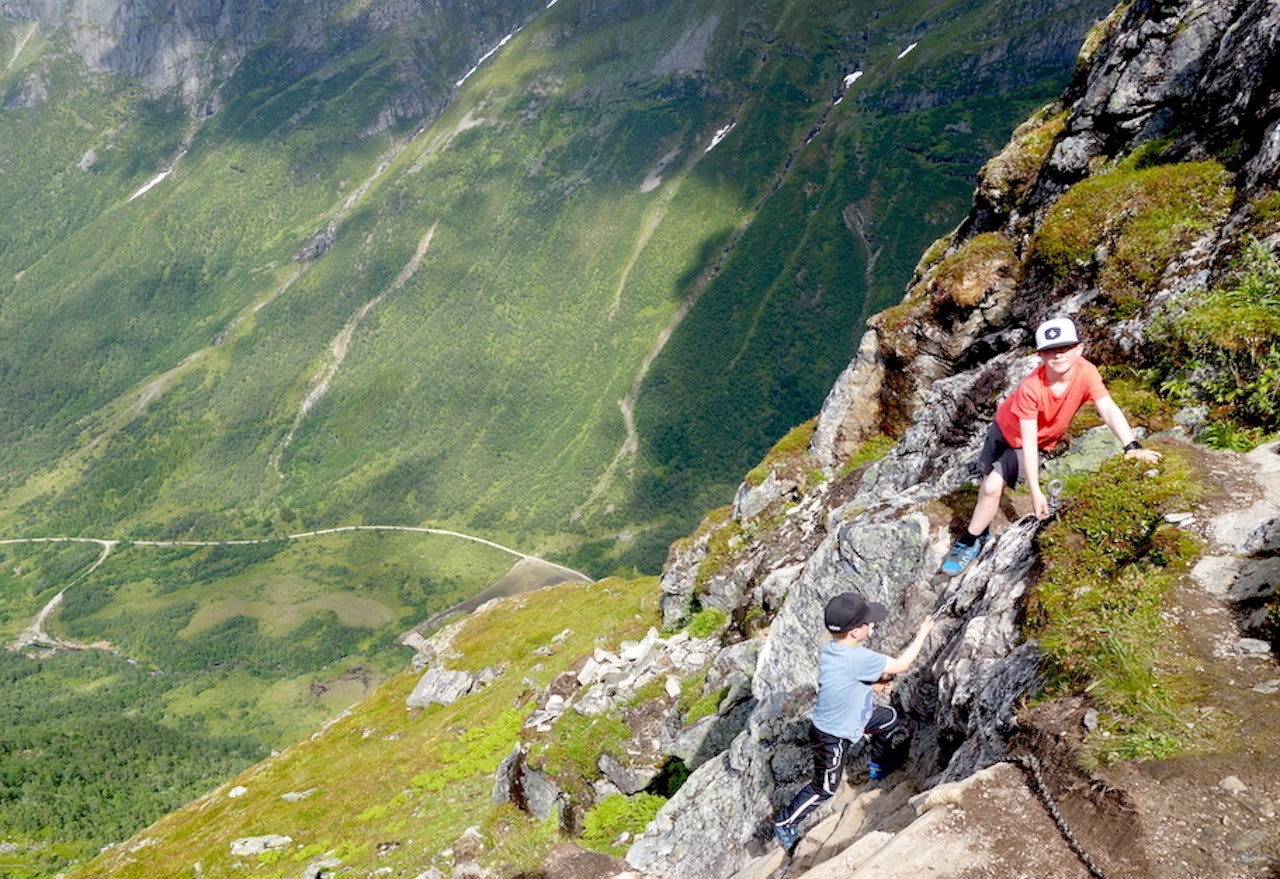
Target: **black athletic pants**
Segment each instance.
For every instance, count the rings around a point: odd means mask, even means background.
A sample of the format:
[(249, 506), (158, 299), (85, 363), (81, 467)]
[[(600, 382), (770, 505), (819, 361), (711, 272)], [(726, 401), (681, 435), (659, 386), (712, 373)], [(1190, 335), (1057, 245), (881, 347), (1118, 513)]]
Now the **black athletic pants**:
[[(811, 782), (798, 792), (787, 807), (775, 819), (777, 824), (797, 826), (807, 815), (832, 796), (839, 788), (848, 751), (854, 742), (822, 732), (810, 723), (810, 743), (814, 760), (814, 774)], [(864, 733), (870, 737), (869, 755), (871, 761), (891, 769), (896, 767), (904, 755), (895, 752), (891, 745), (892, 734), (900, 727), (900, 719), (895, 709), (887, 706), (876, 706)]]

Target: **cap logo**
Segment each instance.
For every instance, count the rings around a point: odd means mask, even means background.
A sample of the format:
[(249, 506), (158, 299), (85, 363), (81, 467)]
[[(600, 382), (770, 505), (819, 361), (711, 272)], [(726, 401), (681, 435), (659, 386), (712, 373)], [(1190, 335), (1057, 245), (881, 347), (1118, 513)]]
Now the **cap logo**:
[(1045, 330), (1045, 338), (1050, 341), (1056, 340), (1062, 335), (1062, 331), (1060, 327), (1051, 327)]

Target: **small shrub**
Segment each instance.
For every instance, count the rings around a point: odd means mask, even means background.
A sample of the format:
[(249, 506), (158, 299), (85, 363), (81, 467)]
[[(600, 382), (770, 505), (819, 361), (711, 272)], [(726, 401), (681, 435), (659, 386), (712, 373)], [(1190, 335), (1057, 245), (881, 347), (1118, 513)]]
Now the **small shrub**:
[(690, 636), (696, 638), (707, 638), (723, 629), (727, 621), (727, 616), (723, 611), (717, 608), (705, 608), (693, 616), (686, 628)]
[[(1251, 239), (1225, 281), (1180, 315), (1158, 322), (1152, 339), (1159, 347), (1158, 357), (1165, 373), (1161, 391), (1180, 403), (1204, 403), (1220, 411), (1206, 441), (1227, 449), (1248, 446), (1280, 428), (1280, 259), (1263, 243)], [(1248, 428), (1259, 430), (1251, 435)]]
[(1263, 635), (1271, 644), (1273, 652), (1280, 652), (1280, 594), (1267, 605), (1263, 628)]
[(1211, 421), (1204, 429), (1201, 439), (1205, 445), (1215, 449), (1239, 452), (1247, 452), (1270, 439), (1272, 434), (1261, 429), (1241, 425), (1230, 419)]
[(1280, 192), (1273, 191), (1261, 196), (1252, 203), (1253, 220), (1250, 226), (1251, 234), (1258, 238), (1265, 238), (1280, 230)]
[(640, 793), (629, 797), (619, 794), (607, 797), (590, 809), (584, 817), (581, 841), (584, 847), (618, 856), (625, 853), (626, 846), (625, 841), (642, 831), (653, 819), (666, 800), (662, 797), (646, 793)]

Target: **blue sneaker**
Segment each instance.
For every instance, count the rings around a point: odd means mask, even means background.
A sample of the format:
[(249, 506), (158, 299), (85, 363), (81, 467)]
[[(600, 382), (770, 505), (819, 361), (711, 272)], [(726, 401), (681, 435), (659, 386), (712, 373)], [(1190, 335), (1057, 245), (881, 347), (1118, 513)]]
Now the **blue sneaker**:
[(780, 824), (774, 824), (774, 834), (780, 843), (786, 854), (791, 857), (801, 837), (799, 831), (794, 827), (790, 825)]
[(988, 534), (984, 533), (977, 538), (973, 544), (967, 546), (959, 541), (954, 544), (942, 563), (940, 569), (941, 573), (948, 576), (955, 576), (963, 572), (972, 561), (978, 557), (988, 538)]
[(892, 765), (878, 762), (873, 760), (868, 762), (868, 775), (871, 780), (880, 780), (886, 778), (903, 765), (902, 761), (893, 762)]

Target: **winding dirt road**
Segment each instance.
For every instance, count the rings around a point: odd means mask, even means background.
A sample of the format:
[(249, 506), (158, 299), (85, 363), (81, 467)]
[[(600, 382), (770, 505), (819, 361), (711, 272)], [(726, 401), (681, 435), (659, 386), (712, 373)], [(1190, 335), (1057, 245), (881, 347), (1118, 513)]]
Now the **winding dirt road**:
[(560, 571), (572, 578), (591, 581), (591, 577), (581, 572), (511, 548), (487, 539), (451, 530), (423, 527), (388, 525), (352, 525), (315, 530), (277, 537), (235, 540), (140, 540), (62, 537), (0, 539), (0, 545), (26, 543), (96, 543), (102, 547), (102, 552), (94, 563), (65, 586), (41, 609), (32, 622), (10, 646), (10, 650), (20, 650), (28, 647), (70, 649), (86, 649), (86, 645), (64, 640), (51, 635), (45, 630), (46, 623), (62, 602), (67, 590), (87, 577), (107, 560), (115, 548), (122, 543), (138, 546), (165, 547), (185, 546), (202, 547), (258, 545), (306, 539), (347, 532), (368, 531), (394, 531), (451, 537), (485, 545), (523, 560), (537, 563)]

